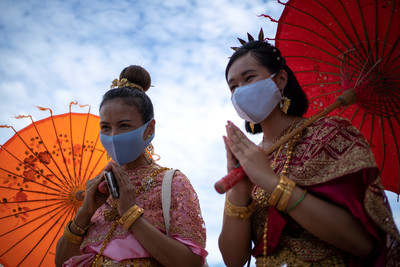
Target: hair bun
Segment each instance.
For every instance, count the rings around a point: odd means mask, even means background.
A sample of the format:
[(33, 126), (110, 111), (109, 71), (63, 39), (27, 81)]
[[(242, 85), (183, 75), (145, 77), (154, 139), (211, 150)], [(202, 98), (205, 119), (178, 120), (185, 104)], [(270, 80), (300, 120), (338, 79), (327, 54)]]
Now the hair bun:
[(148, 71), (142, 67), (138, 65), (132, 65), (123, 69), (120, 74), (118, 87), (122, 87), (135, 88), (145, 92), (150, 88), (151, 82), (151, 77)]

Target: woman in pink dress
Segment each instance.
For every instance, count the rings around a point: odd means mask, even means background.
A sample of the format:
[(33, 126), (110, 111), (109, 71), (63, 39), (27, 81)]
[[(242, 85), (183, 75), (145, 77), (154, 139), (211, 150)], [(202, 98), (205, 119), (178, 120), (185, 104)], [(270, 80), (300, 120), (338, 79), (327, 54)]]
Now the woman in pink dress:
[[(129, 66), (121, 72), (120, 79), (113, 82), (118, 88), (110, 89), (103, 97), (100, 107), (100, 138), (103, 145), (115, 163), (110, 162), (102, 173), (87, 182), (85, 198), (75, 217), (66, 225), (64, 234), (58, 242), (56, 256), (56, 266), (203, 266), (207, 254), (205, 247), (206, 232), (197, 196), (187, 177), (177, 169), (172, 179), (170, 205), (170, 221), (164, 222), (161, 192), (164, 175), (169, 169), (158, 165), (152, 160), (150, 143), (154, 136), (155, 124), (152, 102), (145, 92), (149, 89), (151, 82), (150, 74), (141, 66)], [(119, 197), (115, 198), (109, 195), (104, 179), (104, 171), (112, 171), (119, 188)], [(166, 223), (169, 224), (169, 231), (166, 230)]]

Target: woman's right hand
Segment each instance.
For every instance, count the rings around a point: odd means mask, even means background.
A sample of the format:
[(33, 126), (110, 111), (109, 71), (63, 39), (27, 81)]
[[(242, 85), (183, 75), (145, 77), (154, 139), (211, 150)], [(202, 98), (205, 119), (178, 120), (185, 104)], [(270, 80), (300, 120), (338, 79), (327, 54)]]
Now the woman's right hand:
[[(233, 186), (228, 192), (230, 196), (230, 198), (229, 199), (235, 202), (233, 198), (237, 199), (241, 198), (245, 203), (250, 198), (251, 192), (254, 186), (254, 184), (246, 177), (242, 179)], [(239, 162), (233, 154), (229, 147), (227, 137), (223, 135), (223, 138), (225, 145), (227, 156), (227, 167), (228, 173), (234, 169), (235, 165), (237, 165)]]

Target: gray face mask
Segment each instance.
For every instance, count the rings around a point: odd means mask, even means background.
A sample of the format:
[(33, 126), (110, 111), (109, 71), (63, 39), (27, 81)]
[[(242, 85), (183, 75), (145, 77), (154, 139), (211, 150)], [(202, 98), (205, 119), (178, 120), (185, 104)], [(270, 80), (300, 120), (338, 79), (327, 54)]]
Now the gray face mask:
[(268, 116), (281, 100), (282, 97), (278, 87), (272, 79), (276, 75), (274, 74), (269, 77), (269, 78), (255, 82), (245, 86), (237, 87), (231, 97), (232, 103), (238, 114), (241, 118), (250, 122), (254, 124), (260, 123), (262, 121)]

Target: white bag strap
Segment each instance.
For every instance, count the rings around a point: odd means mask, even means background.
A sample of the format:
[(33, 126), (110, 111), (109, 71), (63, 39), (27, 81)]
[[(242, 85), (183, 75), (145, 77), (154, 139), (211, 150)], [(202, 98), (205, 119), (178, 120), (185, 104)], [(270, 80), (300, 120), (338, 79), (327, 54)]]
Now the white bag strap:
[(172, 179), (176, 170), (177, 169), (171, 169), (166, 172), (163, 179), (162, 186), (161, 196), (163, 213), (164, 220), (165, 224), (165, 228), (167, 236), (169, 236), (170, 213), (171, 197), (171, 189)]
[[(163, 179), (162, 184), (161, 198), (162, 202), (163, 215), (164, 219), (166, 232), (167, 236), (169, 236), (170, 213), (171, 195), (171, 191), (172, 179), (176, 170), (177, 169), (171, 169), (166, 172)], [(205, 260), (205, 264), (201, 267), (207, 267), (209, 266), (206, 259)]]

